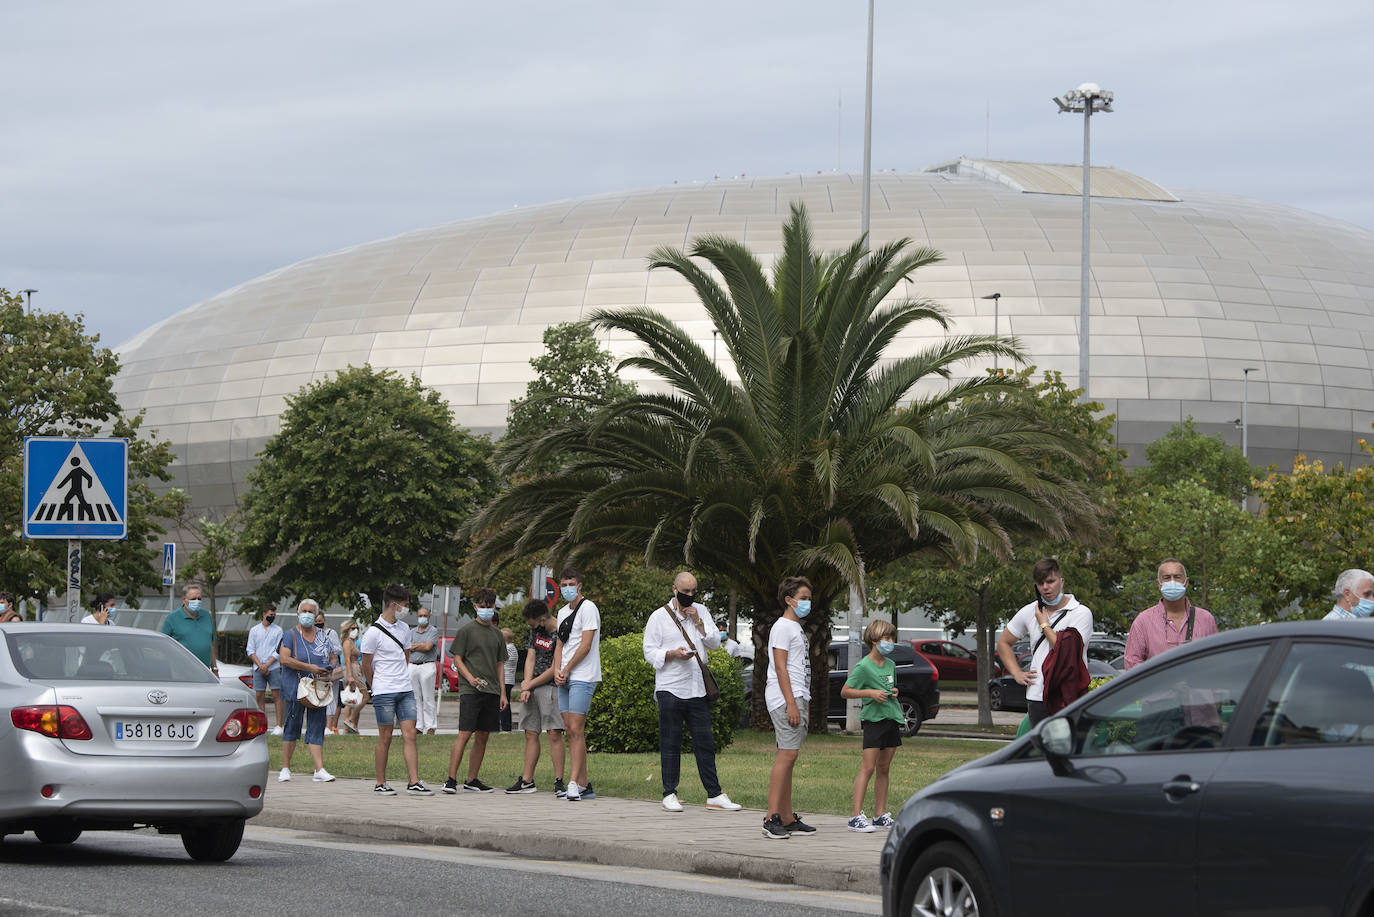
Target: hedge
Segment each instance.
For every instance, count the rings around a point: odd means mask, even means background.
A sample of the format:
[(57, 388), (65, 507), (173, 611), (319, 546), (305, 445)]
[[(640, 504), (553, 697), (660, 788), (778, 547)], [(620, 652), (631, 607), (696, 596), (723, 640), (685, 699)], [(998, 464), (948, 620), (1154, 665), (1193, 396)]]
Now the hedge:
[[(593, 698), (587, 725), (587, 742), (589, 750), (601, 752), (630, 753), (657, 751), (659, 747), (657, 706), (654, 696), (654, 670), (643, 658), (643, 634), (639, 633), (602, 640), (600, 645), (602, 680)], [(712, 730), (716, 751), (724, 750), (732, 742), (744, 705), (744, 693), (739, 664), (722, 649), (709, 652), (708, 665), (720, 690), (720, 696), (712, 706)], [(684, 733), (684, 749), (690, 749), (690, 738)]]

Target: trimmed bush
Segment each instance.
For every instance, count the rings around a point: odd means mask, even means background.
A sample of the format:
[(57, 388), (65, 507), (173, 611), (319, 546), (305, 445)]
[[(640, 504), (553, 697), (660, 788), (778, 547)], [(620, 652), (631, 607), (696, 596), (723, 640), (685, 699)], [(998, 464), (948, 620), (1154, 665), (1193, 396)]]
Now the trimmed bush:
[[(590, 751), (617, 753), (658, 751), (658, 712), (654, 694), (654, 670), (643, 658), (643, 633), (636, 633), (603, 640), (600, 649), (603, 680), (594, 695), (587, 723), (587, 743)], [(720, 696), (712, 706), (712, 731), (716, 750), (721, 751), (731, 744), (744, 704), (744, 693), (739, 666), (726, 652), (717, 649), (709, 654), (708, 664), (720, 690)], [(690, 749), (690, 739), (684, 734), (684, 749)]]

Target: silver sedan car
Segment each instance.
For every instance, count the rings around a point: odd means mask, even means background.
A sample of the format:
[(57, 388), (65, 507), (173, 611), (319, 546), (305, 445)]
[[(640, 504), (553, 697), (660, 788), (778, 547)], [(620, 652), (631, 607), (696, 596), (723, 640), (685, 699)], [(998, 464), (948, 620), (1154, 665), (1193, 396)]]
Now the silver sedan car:
[(86, 830), (125, 830), (148, 826), (181, 836), (186, 851), (197, 861), (222, 861), (231, 858), (240, 844), (246, 820), (261, 811), (268, 767), (267, 721), (243, 688), (224, 686), (191, 652), (164, 635), (130, 628), (21, 623), (0, 624), (0, 779), (0, 837), (32, 830), (43, 843), (70, 844)]

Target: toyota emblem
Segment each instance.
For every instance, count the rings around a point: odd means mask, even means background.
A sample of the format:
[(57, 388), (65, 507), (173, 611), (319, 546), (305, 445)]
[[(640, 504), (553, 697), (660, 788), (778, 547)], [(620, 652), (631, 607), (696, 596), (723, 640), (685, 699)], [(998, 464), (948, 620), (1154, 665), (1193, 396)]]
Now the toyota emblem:
[(150, 702), (155, 705), (161, 705), (166, 703), (168, 699), (168, 694), (162, 690), (153, 690), (148, 693), (147, 697)]

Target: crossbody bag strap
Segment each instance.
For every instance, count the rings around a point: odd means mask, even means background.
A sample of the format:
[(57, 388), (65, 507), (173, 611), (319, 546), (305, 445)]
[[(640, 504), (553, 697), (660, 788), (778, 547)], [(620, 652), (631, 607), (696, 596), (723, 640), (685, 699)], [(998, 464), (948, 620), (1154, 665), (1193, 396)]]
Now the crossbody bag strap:
[[(1057, 624), (1060, 623), (1067, 614), (1070, 609), (1065, 609), (1049, 623), (1052, 630), (1056, 629)], [(1032, 657), (1046, 638), (1042, 630), (1041, 635), (1034, 645), (1032, 651)]]
[(1189, 603), (1189, 612), (1186, 625), (1185, 643), (1191, 642), (1193, 635), (1196, 608)]
[(669, 617), (673, 621), (693, 652), (693, 657), (696, 661), (699, 668), (703, 670), (703, 678), (705, 678), (705, 666), (695, 644), (688, 635), (682, 623), (673, 612), (669, 605), (665, 605), (664, 608), (668, 613)]
[[(374, 623), (373, 627), (374, 627), (384, 634), (402, 650), (404, 656), (407, 652), (405, 647), (398, 638), (387, 629), (386, 628)], [(408, 662), (408, 656), (406, 658)]]

